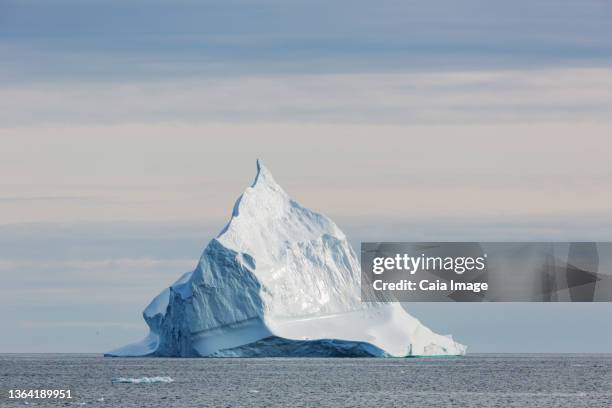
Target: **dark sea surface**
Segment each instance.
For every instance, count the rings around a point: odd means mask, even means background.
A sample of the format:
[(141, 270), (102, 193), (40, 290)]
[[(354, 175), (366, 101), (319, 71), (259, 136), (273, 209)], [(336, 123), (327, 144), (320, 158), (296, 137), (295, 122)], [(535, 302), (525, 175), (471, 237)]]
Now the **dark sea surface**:
[[(30, 406), (153, 407), (343, 407), (347, 406), (392, 407), (612, 407), (612, 355), (575, 355), (477, 354), (456, 358), (378, 359), (371, 358), (353, 359), (278, 358), (268, 359), (188, 359), (142, 358), (105, 358), (99, 355), (65, 354), (0, 354), (0, 407)], [(71, 389), (72, 400), (9, 400), (8, 389)], [(170, 377), (173, 382), (137, 383), (119, 383), (112, 380), (120, 377), (126, 379), (135, 378)]]

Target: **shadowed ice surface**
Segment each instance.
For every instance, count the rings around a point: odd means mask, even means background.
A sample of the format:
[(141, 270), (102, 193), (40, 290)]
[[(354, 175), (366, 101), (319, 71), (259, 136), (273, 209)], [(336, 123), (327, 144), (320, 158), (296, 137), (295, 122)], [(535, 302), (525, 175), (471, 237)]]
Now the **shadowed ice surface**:
[[(71, 401), (45, 402), (30, 400), (28, 405), (49, 406), (80, 405), (102, 407), (129, 407), (152, 406), (177, 407), (211, 406), (215, 407), (314, 406), (337, 407), (351, 406), (388, 407), (404, 406), (433, 407), (609, 407), (612, 400), (612, 355), (543, 355), (505, 354), (471, 355), (464, 357), (397, 359), (272, 358), (266, 359), (185, 359), (145, 358), (111, 359), (96, 355), (0, 355), (0, 407), (24, 406), (24, 402), (7, 400), (8, 388), (70, 388), (74, 397)], [(173, 382), (112, 383), (113, 378), (150, 378), (170, 377)]]

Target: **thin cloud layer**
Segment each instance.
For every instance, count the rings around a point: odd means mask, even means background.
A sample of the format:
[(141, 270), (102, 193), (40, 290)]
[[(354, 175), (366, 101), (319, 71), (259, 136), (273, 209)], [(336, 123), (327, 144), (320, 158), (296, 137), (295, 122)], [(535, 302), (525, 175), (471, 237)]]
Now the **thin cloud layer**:
[(464, 1), (440, 0), (424, 2), (343, 0), (334, 2), (324, 1), (237, 0), (221, 1), (147, 1), (145, 6), (139, 1), (94, 0), (86, 3), (76, 0), (4, 0), (0, 6), (0, 47), (3, 57), (0, 77), (16, 81), (68, 81), (90, 79), (117, 81), (219, 75), (223, 76), (260, 74), (370, 72), (461, 69), (538, 66), (606, 66), (612, 58), (611, 4), (596, 0), (570, 1)]
[(281, 122), (323, 123), (416, 124), (455, 124), (553, 121), (609, 121), (612, 116), (612, 69), (555, 69), (488, 71), (427, 72), (377, 74), (258, 76), (162, 81), (135, 81), (128, 84), (89, 82), (6, 86), (0, 89), (4, 97), (0, 100), (0, 122), (4, 127), (19, 126), (143, 123), (248, 123), (252, 124)]

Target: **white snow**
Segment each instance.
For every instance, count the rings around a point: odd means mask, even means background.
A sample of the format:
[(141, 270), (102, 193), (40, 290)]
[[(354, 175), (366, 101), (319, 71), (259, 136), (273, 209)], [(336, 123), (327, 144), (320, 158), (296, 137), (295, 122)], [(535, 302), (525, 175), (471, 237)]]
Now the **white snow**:
[(107, 353), (114, 356), (155, 355), (180, 356), (205, 356), (224, 350), (245, 345), (272, 336), (293, 340), (310, 340), (331, 339), (369, 343), (391, 356), (436, 355), (463, 355), (466, 348), (448, 336), (437, 335), (411, 316), (398, 303), (380, 304), (360, 302), (360, 275), (358, 261), (344, 234), (329, 218), (304, 208), (290, 198), (275, 181), (269, 171), (258, 161), (255, 181), (240, 197), (234, 206), (231, 219), (218, 236), (206, 247), (195, 270), (186, 274), (155, 298), (142, 314), (152, 331), (144, 341)]

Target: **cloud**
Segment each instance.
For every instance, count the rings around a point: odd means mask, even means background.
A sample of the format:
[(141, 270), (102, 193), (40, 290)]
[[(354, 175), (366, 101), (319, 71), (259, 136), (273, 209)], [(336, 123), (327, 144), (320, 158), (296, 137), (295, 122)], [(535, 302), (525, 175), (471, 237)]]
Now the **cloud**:
[[(165, 287), (169, 286), (179, 276), (187, 271), (193, 270), (197, 262), (198, 253), (194, 252), (190, 259), (142, 259), (117, 258), (85, 260), (69, 258), (52, 260), (26, 259), (0, 260), (0, 277), (2, 277), (1, 304), (6, 305), (23, 303), (25, 299), (32, 305), (76, 305), (84, 303), (101, 305), (120, 304), (132, 305), (137, 302), (139, 307), (143, 305)], [(63, 244), (74, 247), (78, 245), (79, 236)]]
[(79, 200), (83, 200), (87, 199), (86, 197), (76, 196), (0, 196), (0, 201), (10, 202), (31, 201), (66, 201)]
[(97, 259), (87, 260), (81, 259), (49, 260), (39, 261), (31, 259), (11, 260), (0, 259), (0, 270), (7, 269), (54, 269), (66, 271), (70, 271), (74, 270), (83, 272), (89, 270), (114, 268), (119, 269), (128, 269), (139, 270), (152, 268), (159, 269), (185, 268), (186, 267), (194, 266), (194, 259), (163, 259), (141, 258), (113, 258), (111, 259)]
[[(262, 157), (281, 185), (298, 201), (325, 214), (372, 218), (393, 217), (398, 220), (433, 219), (441, 217), (536, 220), (544, 215), (577, 219), (586, 216), (610, 217), (612, 165), (609, 159), (611, 122), (606, 120), (587, 122), (572, 120), (558, 123), (542, 122), (447, 125), (309, 124), (276, 124), (264, 123), (177, 125), (163, 124), (55, 126), (0, 129), (3, 146), (0, 156), (26, 158), (23, 163), (1, 165), (2, 174), (8, 174), (1, 187), (7, 196), (40, 195), (83, 195), (93, 199), (85, 201), (48, 201), (0, 202), (0, 224), (48, 222), (181, 222), (200, 226), (201, 242), (206, 242), (222, 228), (236, 199), (253, 180), (255, 157)], [(87, 235), (87, 251), (97, 252), (95, 236)], [(54, 240), (40, 243), (41, 252), (48, 253)], [(11, 248), (16, 238), (13, 234), (0, 248)], [(132, 242), (128, 243), (140, 249), (144, 241)], [(113, 239), (122, 240), (125, 236), (119, 231)], [(170, 247), (179, 243), (167, 242)]]
[(0, 122), (5, 127), (69, 124), (176, 123), (288, 123), (427, 124), (457, 124), (550, 121), (570, 122), (578, 120), (609, 121), (612, 116), (612, 69), (548, 69), (358, 74), (247, 76), (223, 78), (159, 81), (136, 81), (128, 83), (102, 83), (90, 82), (4, 86), (0, 90), (3, 95), (0, 105)]
[(20, 321), (18, 324), (21, 329), (57, 329), (55, 330), (64, 329), (142, 329), (143, 325), (142, 323), (138, 324), (134, 323), (133, 324), (120, 322), (90, 321), (53, 321), (49, 320), (37, 321), (28, 320), (24, 321)]
[(4, 0), (0, 5), (0, 52), (3, 57), (0, 77), (10, 81), (67, 81), (101, 79), (109, 81), (132, 81), (144, 78), (180, 78), (198, 76), (240, 76), (256, 73), (265, 75), (295, 73), (342, 73), (475, 68), (596, 65), (605, 66), (610, 63), (612, 30), (609, 23), (610, 3), (594, 0), (553, 2), (520, 0), (514, 2), (467, 0), (460, 3), (450, 0), (426, 2), (385, 1), (381, 4), (359, 0), (330, 2), (326, 1), (233, 0), (227, 1), (147, 1), (146, 6), (137, 1), (88, 1), (85, 7), (82, 2), (71, 0), (42, 1)]

